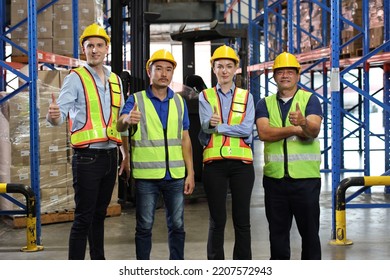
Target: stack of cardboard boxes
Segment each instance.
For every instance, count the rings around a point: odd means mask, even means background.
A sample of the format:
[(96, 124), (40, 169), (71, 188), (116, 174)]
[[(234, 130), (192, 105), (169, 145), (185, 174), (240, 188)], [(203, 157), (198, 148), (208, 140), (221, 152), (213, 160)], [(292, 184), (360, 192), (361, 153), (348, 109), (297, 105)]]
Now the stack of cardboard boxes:
[[(45, 120), (49, 105), (52, 100), (52, 93), (57, 99), (64, 79), (70, 70), (49, 70), (45, 71), (38, 71), (37, 92), (37, 100), (39, 115), (39, 141), (40, 193), (40, 210), (42, 214), (59, 213), (59, 220), (52, 216), (46, 219), (42, 219), (42, 223), (64, 222), (74, 217), (67, 215), (65, 220), (61, 213), (73, 213), (74, 207), (74, 195), (71, 162), (72, 150), (69, 143), (69, 131), (67, 123), (57, 126), (52, 126)], [(29, 91), (19, 93), (0, 105), (0, 183), (16, 183), (31, 186), (31, 179), (30, 158), (31, 154), (30, 139), (30, 101)], [(117, 203), (118, 195), (118, 187), (116, 183), (109, 210), (110, 215), (120, 215), (120, 207)], [(21, 210), (17, 205), (4, 198), (0, 197), (0, 210)], [(24, 204), (26, 199), (20, 194), (10, 194)], [(26, 225), (14, 219), (14, 226), (18, 227)], [(0, 98), (5, 96), (9, 93), (0, 93)], [(21, 72), (27, 71), (27, 65)], [(24, 215), (14, 217), (14, 218), (23, 217)]]
[[(73, 208), (73, 203), (72, 196), (73, 192), (72, 185), (72, 179), (69, 161), (69, 153), (68, 136), (66, 124), (56, 127), (52, 127), (47, 122), (45, 117), (50, 103), (52, 92), (57, 96), (64, 76), (67, 75), (68, 71), (61, 71), (52, 70), (48, 71), (39, 71), (38, 92), (37, 101), (39, 109), (39, 149), (40, 177), (40, 190), (41, 212), (54, 211), (66, 208)], [(9, 164), (8, 174), (4, 173), (4, 178), (0, 178), (6, 182), (16, 183), (31, 186), (30, 153), (31, 153), (30, 140), (30, 117), (29, 102), (30, 98), (28, 90), (27, 92), (21, 92), (10, 99), (2, 106), (8, 109), (8, 115), (1, 127), (6, 127), (9, 132), (8, 137), (8, 141), (2, 139), (1, 148), (5, 156), (8, 160), (4, 159), (2, 165)], [(0, 209), (5, 210), (13, 210), (18, 209), (14, 204), (3, 199), (0, 205)], [(23, 196), (15, 194), (14, 197), (24, 202)], [(9, 144), (4, 146), (5, 142), (9, 142)]]
[[(48, 6), (46, 5), (52, 1), (48, 0), (37, 0), (37, 10), (47, 6), (47, 7), (37, 14), (37, 29), (38, 49), (46, 52), (73, 57), (73, 23), (72, 0), (60, 0), (54, 4)], [(102, 25), (104, 16), (103, 9), (103, 0), (93, 0), (91, 1), (79, 1), (78, 16), (79, 20), (76, 24), (78, 27), (78, 34), (81, 35), (86, 26), (96, 22)], [(11, 0), (11, 26), (15, 26), (27, 18), (27, 0)], [(16, 28), (11, 34), (11, 40), (26, 50), (28, 49), (28, 38), (29, 38), (27, 21)], [(13, 46), (12, 57), (25, 56), (28, 54)]]
[[(326, 43), (329, 44), (331, 33), (330, 23), (331, 17), (327, 11), (327, 25), (324, 27), (323, 17), (324, 15), (322, 7), (311, 1), (295, 0), (293, 6), (293, 32), (294, 48), (298, 49), (302, 52), (307, 52), (324, 47), (322, 43), (325, 35)], [(341, 3), (341, 12), (343, 17), (354, 24), (353, 25), (343, 20), (340, 27), (341, 33), (341, 45), (349, 41), (362, 31), (356, 29), (354, 25), (364, 28), (362, 20), (362, 0), (343, 0)], [(278, 50), (281, 48), (287, 51), (287, 25), (288, 21), (287, 16), (287, 1), (284, 1), (285, 5), (281, 5), (282, 11), (279, 11), (281, 16), (271, 13), (268, 19), (269, 29), (268, 44), (269, 48)], [(370, 48), (375, 48), (383, 43), (384, 35), (384, 15), (383, 0), (369, 0), (369, 15)], [(346, 57), (362, 56), (363, 36), (353, 40), (341, 50), (341, 54)], [(269, 53), (270, 59), (274, 59), (277, 54)], [(278, 30), (282, 30), (281, 34), (277, 34)], [(299, 35), (296, 30), (301, 30)], [(298, 35), (301, 37), (298, 42)], [(294, 26), (300, 26), (298, 29)], [(330, 6), (329, 2), (326, 6)], [(270, 4), (275, 1), (270, 1)]]

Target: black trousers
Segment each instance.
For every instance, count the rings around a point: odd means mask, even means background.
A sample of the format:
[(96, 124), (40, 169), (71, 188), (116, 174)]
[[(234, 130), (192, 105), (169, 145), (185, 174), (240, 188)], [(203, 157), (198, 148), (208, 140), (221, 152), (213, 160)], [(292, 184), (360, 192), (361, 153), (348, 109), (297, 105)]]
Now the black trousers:
[(254, 180), (254, 169), (253, 164), (246, 164), (241, 161), (235, 160), (219, 160), (204, 165), (203, 180), (205, 192), (207, 196), (209, 209), (209, 231), (207, 247), (207, 258), (213, 260), (221, 260), (225, 259), (224, 248), (224, 234), (227, 217), (227, 206), (226, 200), (229, 187), (230, 188), (232, 201), (232, 214), (235, 236), (235, 240), (233, 252), (233, 259), (238, 259), (247, 260), (252, 258), (251, 245), (250, 203)]
[(89, 244), (90, 258), (93, 260), (101, 260), (105, 259), (104, 248), (104, 221), (106, 216), (107, 208), (110, 203), (116, 179), (118, 163), (117, 156), (117, 148), (108, 150), (75, 149), (72, 161), (73, 181), (73, 185), (75, 193), (75, 215), (69, 238), (69, 253), (68, 258), (71, 259), (81, 260), (85, 258), (87, 239)]
[(320, 214), (319, 198), (321, 187), (321, 179), (317, 178), (309, 179), (293, 179), (289, 178), (275, 179), (264, 176), (263, 180), (263, 184), (265, 192), (265, 205), (266, 215), (269, 225), (269, 234), (271, 254), (270, 259), (285, 260), (290, 259), (290, 231), (292, 224), (293, 216), (295, 219), (298, 230), (301, 237), (302, 244), (301, 259), (306, 260), (317, 260), (321, 259), (321, 245), (319, 236)]

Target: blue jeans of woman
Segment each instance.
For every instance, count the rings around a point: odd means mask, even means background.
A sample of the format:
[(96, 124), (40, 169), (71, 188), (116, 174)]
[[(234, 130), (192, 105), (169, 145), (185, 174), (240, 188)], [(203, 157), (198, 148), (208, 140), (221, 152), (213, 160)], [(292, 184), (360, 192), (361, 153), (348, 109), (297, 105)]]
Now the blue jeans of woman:
[(203, 177), (204, 187), (207, 196), (210, 215), (209, 222), (209, 233), (207, 247), (207, 258), (213, 260), (222, 260), (225, 258), (224, 249), (224, 234), (227, 217), (227, 199), (228, 187), (231, 191), (232, 205), (232, 216), (235, 235), (235, 239), (233, 253), (233, 259), (244, 260), (252, 259), (251, 244), (250, 202), (255, 177), (253, 164), (246, 164), (238, 160), (218, 160), (204, 165)]
[(176, 180), (136, 180), (135, 184), (136, 190), (136, 232), (135, 236), (136, 252), (136, 258), (139, 260), (149, 260), (152, 246), (152, 229), (155, 217), (155, 212), (160, 193), (162, 194), (165, 206), (167, 227), (168, 227), (168, 233), (169, 259), (174, 260), (180, 260), (184, 259), (184, 245), (185, 241), (184, 220), (184, 179)]
[(74, 259), (81, 260), (85, 258), (87, 239), (89, 244), (90, 258), (93, 260), (100, 260), (105, 259), (104, 248), (104, 222), (106, 215), (107, 208), (111, 200), (112, 194), (116, 179), (118, 166), (117, 155), (117, 148), (107, 150), (83, 149), (75, 149), (72, 161), (73, 180), (75, 207), (74, 221), (71, 230), (69, 240), (69, 259)]

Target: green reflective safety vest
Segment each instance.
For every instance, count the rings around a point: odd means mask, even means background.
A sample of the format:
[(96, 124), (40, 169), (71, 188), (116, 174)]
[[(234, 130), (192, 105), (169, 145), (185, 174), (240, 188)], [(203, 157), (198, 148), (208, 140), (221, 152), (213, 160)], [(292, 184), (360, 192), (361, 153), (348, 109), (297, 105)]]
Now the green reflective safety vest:
[[(207, 145), (203, 151), (203, 162), (226, 159), (241, 160), (247, 162), (252, 162), (253, 159), (251, 147), (245, 142), (243, 138), (226, 136), (218, 133), (212, 133)], [(246, 110), (249, 93), (247, 90), (236, 87), (235, 91), (233, 95), (232, 102), (227, 123), (230, 125), (239, 125), (244, 119), (246, 114)], [(209, 102), (212, 109), (217, 108), (218, 114), (222, 116), (219, 98), (215, 87), (204, 90), (203, 92), (205, 99)]]
[(135, 132), (131, 139), (132, 161), (132, 170), (134, 179), (163, 179), (168, 169), (172, 178), (177, 179), (185, 177), (185, 166), (182, 149), (183, 126), (184, 110), (184, 102), (181, 96), (175, 93), (173, 98), (169, 98), (169, 108), (166, 132), (164, 130), (162, 124), (152, 102), (147, 96), (145, 90), (134, 94), (135, 101), (142, 116)]
[[(265, 163), (264, 168), (264, 175), (273, 178), (281, 178), (288, 174), (292, 178), (320, 178), (320, 165), (321, 159), (320, 144), (318, 138), (312, 139), (304, 140), (296, 136), (291, 137), (274, 142), (264, 142), (264, 159)], [(265, 98), (266, 104), (269, 114), (269, 122), (271, 127), (283, 127), (283, 123), (276, 93)], [(298, 102), (303, 115), (305, 114), (307, 104), (310, 98), (311, 93), (302, 90), (298, 90), (293, 99), (289, 112), (294, 111)], [(292, 126), (288, 118), (286, 118), (285, 126)], [(284, 145), (288, 146), (285, 154), (284, 150)], [(287, 162), (287, 170), (285, 170), (285, 162)]]
[(86, 124), (80, 129), (72, 132), (72, 121), (69, 117), (69, 126), (71, 133), (71, 144), (73, 147), (80, 148), (88, 147), (89, 144), (111, 140), (117, 143), (119, 146), (122, 142), (120, 133), (116, 130), (116, 124), (118, 119), (122, 96), (119, 78), (116, 74), (111, 73), (109, 80), (111, 99), (111, 111), (110, 118), (107, 124), (104, 119), (103, 111), (99, 95), (96, 84), (90, 72), (85, 67), (81, 67), (72, 70), (80, 77), (85, 92), (86, 108)]

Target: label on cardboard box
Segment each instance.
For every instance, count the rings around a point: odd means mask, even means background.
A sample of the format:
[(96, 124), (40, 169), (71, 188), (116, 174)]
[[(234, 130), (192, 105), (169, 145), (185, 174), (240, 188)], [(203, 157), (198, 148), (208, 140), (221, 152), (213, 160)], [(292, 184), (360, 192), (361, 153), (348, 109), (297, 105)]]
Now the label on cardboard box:
[(29, 156), (30, 155), (30, 151), (28, 150), (22, 150), (20, 153), (20, 154), (22, 157)]
[(48, 176), (53, 177), (58, 177), (59, 175), (59, 171), (57, 170), (51, 170), (50, 173), (50, 175)]
[(49, 152), (58, 152), (59, 150), (58, 145), (50, 145), (49, 148)]
[(29, 178), (29, 177), (28, 173), (24, 174), (19, 174), (19, 180), (21, 181), (30, 179)]

